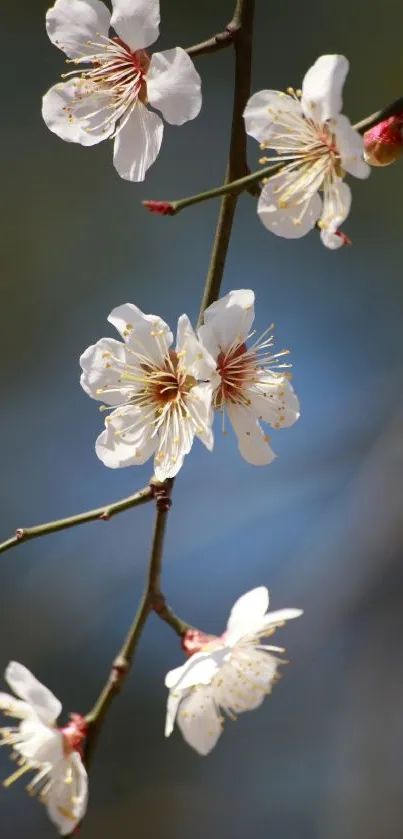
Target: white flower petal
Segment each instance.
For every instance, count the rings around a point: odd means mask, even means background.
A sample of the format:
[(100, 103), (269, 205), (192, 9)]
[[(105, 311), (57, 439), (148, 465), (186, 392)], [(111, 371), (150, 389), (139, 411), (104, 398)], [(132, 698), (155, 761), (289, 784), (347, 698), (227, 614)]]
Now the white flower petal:
[(19, 663), (12, 661), (7, 667), (5, 674), (5, 678), (10, 687), (17, 696), (32, 706), (39, 717), (45, 722), (54, 723), (60, 714), (62, 706), (59, 700), (55, 697), (51, 691), (38, 681), (28, 669)]
[(48, 764), (53, 765), (60, 761), (63, 757), (63, 738), (61, 732), (57, 729), (43, 723), (37, 718), (32, 718), (22, 721), (20, 728), (20, 733), (21, 741), (14, 745), (14, 749), (26, 759), (37, 764)]
[(301, 194), (296, 194), (293, 199), (286, 207), (279, 207), (279, 194), (281, 190), (282, 178), (271, 178), (263, 188), (258, 203), (258, 214), (265, 227), (278, 236), (290, 239), (300, 238), (307, 234), (315, 225), (320, 215), (322, 202), (318, 194), (314, 193), (308, 201), (303, 200), (301, 204), (295, 203), (301, 198)]
[(333, 188), (326, 191), (324, 199), (323, 210), (320, 222), (322, 229), (335, 233), (347, 217), (350, 211), (352, 197), (350, 188), (345, 182), (338, 178), (334, 178)]
[(259, 382), (249, 389), (247, 393), (253, 411), (259, 419), (264, 421), (275, 427), (288, 427), (294, 424), (300, 416), (299, 405), (299, 401), (290, 383), (285, 379), (279, 384), (274, 377), (268, 378), (265, 382), (265, 375), (263, 372), (259, 378)]
[(213, 685), (215, 702), (224, 709), (236, 714), (256, 709), (260, 706), (271, 689), (277, 670), (279, 662), (271, 653), (256, 648), (254, 644), (246, 645), (244, 644), (235, 649), (228, 666), (220, 676), (218, 683)]
[(213, 690), (207, 687), (199, 688), (191, 692), (181, 701), (177, 717), (178, 725), (186, 742), (201, 755), (205, 756), (214, 748), (222, 732), (222, 728), (213, 696)]
[(179, 705), (182, 699), (182, 693), (170, 691), (168, 695), (165, 728), (165, 737), (169, 737), (173, 730)]
[(201, 342), (199, 341), (187, 315), (183, 314), (178, 319), (176, 350), (182, 354), (181, 360), (181, 364), (185, 366), (189, 374), (198, 380), (208, 380), (216, 367), (215, 361)]
[(338, 235), (339, 234), (328, 230), (322, 230), (320, 234), (321, 241), (327, 248), (332, 250), (336, 250), (344, 246), (346, 243), (342, 236)]
[(241, 454), (247, 462), (253, 465), (266, 465), (272, 462), (275, 456), (252, 411), (248, 408), (238, 404), (228, 403), (227, 408), (229, 418), (238, 439), (238, 445)]
[(331, 124), (332, 133), (335, 135), (336, 145), (341, 157), (341, 164), (344, 170), (357, 178), (364, 179), (370, 175), (371, 167), (364, 160), (364, 142), (362, 137), (352, 126), (349, 119), (343, 115), (339, 115)]
[(232, 291), (209, 306), (204, 313), (204, 324), (199, 330), (199, 336), (201, 341), (215, 359), (220, 351), (229, 349), (236, 339), (245, 341), (249, 334), (255, 317), (254, 304), (254, 291), (241, 289)]
[(192, 418), (196, 424), (195, 433), (208, 450), (212, 451), (214, 444), (214, 438), (212, 426), (214, 417), (214, 413), (212, 405), (212, 398), (213, 388), (211, 384), (207, 383), (203, 383), (191, 389), (187, 401), (187, 406)]
[(168, 672), (165, 679), (165, 686), (178, 692), (185, 690), (196, 685), (209, 684), (218, 671), (221, 664), (223, 656), (227, 654), (228, 650), (224, 646), (212, 652), (202, 652), (194, 654), (187, 660), (183, 666)]
[(113, 12), (111, 20), (111, 24), (119, 36), (133, 51), (145, 48), (155, 42), (159, 36), (160, 8), (159, 0), (112, 0)]
[(49, 817), (58, 829), (60, 835), (64, 836), (71, 834), (84, 817), (87, 808), (88, 794), (88, 776), (78, 752), (74, 752), (57, 765), (52, 771), (51, 784), (46, 796), (46, 806)]
[[(125, 382), (123, 382), (123, 391), (118, 388), (122, 383), (121, 376), (127, 363), (132, 363), (133, 359), (123, 343), (111, 338), (102, 338), (94, 345), (88, 347), (80, 357), (80, 362), (83, 372), (80, 379), (80, 383), (85, 392), (92, 398), (113, 406), (124, 403), (126, 397)], [(99, 393), (100, 388), (105, 388), (106, 392)], [(112, 392), (107, 392), (108, 387)]]
[(114, 147), (114, 165), (121, 178), (134, 182), (143, 181), (148, 168), (153, 164), (157, 157), (161, 146), (163, 134), (163, 122), (159, 116), (149, 111), (141, 102), (138, 101), (124, 127), (120, 130), (116, 137)]
[(235, 643), (241, 637), (249, 632), (249, 627), (254, 627), (257, 621), (261, 620), (268, 610), (269, 604), (269, 593), (266, 587), (262, 586), (253, 589), (240, 597), (235, 603), (231, 610), (227, 624), (226, 639), (229, 644)]
[[(127, 303), (113, 309), (107, 319), (118, 331), (124, 339), (128, 346), (140, 354), (144, 354), (144, 358), (151, 360), (158, 365), (164, 364), (164, 359), (173, 341), (173, 336), (167, 324), (157, 315), (143, 313), (135, 304)], [(134, 355), (131, 362), (135, 361)]]
[(0, 693), (0, 711), (4, 712), (9, 716), (21, 719), (28, 719), (35, 715), (35, 712), (29, 704), (23, 701), (15, 699), (15, 697), (5, 693)]
[(120, 468), (130, 466), (141, 465), (147, 461), (154, 453), (158, 442), (156, 437), (152, 438), (151, 433), (152, 429), (142, 411), (132, 406), (127, 406), (112, 413), (106, 425), (106, 429), (98, 437), (95, 444), (95, 452), (104, 465), (110, 468)]
[(42, 116), (48, 128), (62, 139), (68, 142), (75, 142), (85, 146), (92, 146), (109, 137), (114, 132), (114, 123), (109, 123), (107, 128), (102, 124), (105, 117), (105, 112), (110, 102), (110, 97), (105, 94), (95, 93), (88, 83), (79, 79), (73, 78), (66, 82), (57, 84), (48, 90), (43, 98), (42, 107)]
[(146, 76), (147, 90), (147, 96), (151, 105), (161, 111), (165, 121), (175, 125), (180, 125), (195, 118), (199, 114), (202, 102), (201, 87), (201, 79), (191, 59), (183, 48), (177, 47), (166, 51), (154, 53)]
[(65, 52), (69, 58), (80, 57), (84, 55), (90, 55), (94, 53), (94, 47), (87, 42), (99, 41), (100, 36), (108, 36), (111, 15), (105, 4), (99, 0), (56, 0), (55, 4), (46, 12), (46, 29), (51, 42)]
[(300, 102), (291, 96), (275, 90), (262, 90), (253, 95), (249, 100), (244, 111), (245, 127), (247, 134), (253, 137), (260, 143), (270, 146), (270, 141), (278, 126), (278, 118), (280, 114), (286, 114), (291, 116), (294, 121), (296, 117), (300, 116), (302, 122), (302, 111)]
[(287, 621), (293, 619), (297, 618), (303, 614), (303, 611), (299, 609), (290, 608), (286, 608), (278, 611), (270, 612), (264, 617), (261, 626), (262, 633), (268, 627), (282, 624)]
[(336, 117), (340, 113), (342, 106), (342, 91), (349, 68), (349, 61), (343, 55), (324, 55), (319, 58), (305, 75), (302, 86), (302, 94), (301, 103), (303, 112), (306, 118), (311, 119), (318, 123), (322, 123), (329, 119)]

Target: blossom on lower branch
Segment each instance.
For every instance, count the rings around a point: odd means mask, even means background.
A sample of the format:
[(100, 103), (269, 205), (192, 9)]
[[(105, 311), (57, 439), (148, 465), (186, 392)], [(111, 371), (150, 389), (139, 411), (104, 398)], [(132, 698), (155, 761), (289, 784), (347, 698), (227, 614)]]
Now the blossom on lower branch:
[[(321, 229), (321, 241), (330, 249), (336, 249), (344, 243), (344, 237), (338, 234), (338, 229), (350, 212), (351, 190), (343, 180), (346, 172), (358, 178), (367, 178), (371, 170), (363, 158), (364, 149), (362, 136), (352, 127), (348, 118), (340, 113), (342, 105), (342, 91), (349, 66), (348, 60), (342, 55), (322, 55), (305, 75), (301, 90), (288, 89), (286, 93), (273, 90), (261, 90), (249, 99), (244, 113), (246, 132), (259, 142), (262, 149), (272, 149), (277, 156), (262, 159), (261, 163), (283, 164), (265, 183), (258, 202), (258, 214), (263, 224), (276, 235), (287, 238), (298, 238), (304, 236), (317, 224)], [(318, 194), (323, 192), (323, 201)]]
[(86, 735), (86, 722), (81, 716), (74, 714), (65, 728), (59, 729), (56, 724), (62, 706), (58, 699), (22, 665), (12, 661), (6, 669), (5, 678), (18, 699), (11, 695), (0, 692), (0, 710), (6, 715), (21, 720), (20, 725), (0, 728), (0, 745), (10, 745), (20, 768), (2, 783), (6, 788), (28, 771), (36, 773), (26, 790), (31, 794), (38, 795), (41, 802), (45, 804), (49, 817), (62, 836), (71, 834), (85, 815), (88, 795), (88, 780), (81, 756), (81, 748)]
[(158, 109), (169, 124), (180, 125), (198, 116), (202, 101), (200, 76), (185, 50), (179, 47), (150, 55), (144, 50), (158, 38), (160, 17), (159, 0), (112, 0), (112, 14), (102, 0), (57, 0), (46, 16), (47, 32), (51, 42), (65, 52), (74, 69), (63, 76), (69, 79), (54, 86), (43, 97), (42, 115), (49, 129), (64, 140), (90, 146), (108, 138), (114, 139), (114, 166), (122, 178), (136, 182), (144, 180), (147, 169), (153, 164), (159, 152), (162, 141), (164, 125), (160, 116), (149, 109), (149, 104)]
[(266, 465), (276, 457), (269, 444), (269, 437), (262, 431), (260, 420), (270, 424), (275, 429), (291, 426), (299, 418), (299, 402), (289, 381), (290, 375), (287, 369), (290, 365), (282, 361), (289, 351), (272, 352), (274, 340), (270, 333), (274, 323), (256, 340), (248, 348), (247, 341), (255, 335), (252, 326), (255, 317), (254, 304), (255, 296), (253, 291), (241, 289), (231, 292), (207, 308), (204, 314), (204, 325), (199, 328), (199, 338), (216, 362), (217, 368), (213, 375), (213, 406), (222, 413), (224, 427), (226, 411), (237, 437), (240, 452), (246, 461), (254, 465)]
[(83, 371), (80, 382), (83, 388), (91, 397), (107, 404), (100, 410), (111, 410), (105, 421), (106, 428), (96, 440), (96, 453), (106, 466), (113, 468), (142, 464), (155, 454), (154, 465), (156, 478), (162, 481), (177, 474), (192, 446), (194, 437), (198, 436), (210, 451), (213, 447), (213, 433), (212, 386), (209, 382), (215, 367), (214, 361), (197, 338), (187, 316), (183, 313), (178, 322), (176, 349), (170, 349), (174, 337), (166, 323), (157, 316), (144, 313), (133, 304), (126, 304), (113, 309), (108, 318), (124, 338), (124, 343), (111, 338), (103, 338), (84, 352), (79, 361)]
[(258, 708), (270, 692), (276, 679), (278, 666), (282, 662), (272, 653), (283, 653), (284, 649), (262, 643), (262, 639), (271, 635), (288, 620), (299, 617), (303, 612), (298, 609), (286, 609), (268, 613), (269, 595), (267, 588), (259, 587), (250, 591), (238, 599), (232, 608), (225, 632), (221, 637), (208, 636), (192, 631), (188, 646), (186, 636), (183, 647), (190, 653), (190, 657), (184, 665), (168, 673), (164, 682), (169, 690), (167, 708), (165, 735), (171, 735), (176, 720), (186, 742), (202, 755), (208, 754), (216, 744), (222, 731), (225, 713), (230, 719), (235, 719), (237, 714)]

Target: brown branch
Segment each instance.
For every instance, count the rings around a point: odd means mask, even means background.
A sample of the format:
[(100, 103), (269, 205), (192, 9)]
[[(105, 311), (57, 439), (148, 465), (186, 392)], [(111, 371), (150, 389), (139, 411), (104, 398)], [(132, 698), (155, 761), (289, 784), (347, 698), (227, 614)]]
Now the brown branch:
[(57, 520), (27, 528), (18, 528), (14, 536), (0, 544), (0, 553), (12, 548), (24, 542), (82, 524), (97, 520), (106, 521), (123, 511), (142, 505), (152, 500), (155, 496), (156, 487), (151, 482), (150, 485), (136, 493), (126, 498), (114, 503), (69, 517)]
[[(225, 184), (248, 174), (246, 147), (247, 138), (244, 126), (243, 113), (250, 94), (251, 76), (252, 38), (254, 11), (254, 0), (238, 0), (234, 14), (233, 23), (237, 36), (234, 41), (235, 53), (235, 77), (230, 147)], [(223, 196), (218, 220), (209, 269), (204, 290), (199, 317), (199, 325), (203, 320), (204, 311), (219, 295), (238, 197), (233, 194)]]

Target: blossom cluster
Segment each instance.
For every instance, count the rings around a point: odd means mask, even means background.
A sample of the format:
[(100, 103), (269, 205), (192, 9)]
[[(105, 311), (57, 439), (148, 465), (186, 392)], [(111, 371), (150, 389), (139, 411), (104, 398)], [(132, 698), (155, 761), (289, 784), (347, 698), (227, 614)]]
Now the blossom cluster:
[(270, 326), (257, 340), (252, 328), (254, 317), (254, 293), (250, 290), (235, 290), (214, 303), (205, 311), (203, 324), (196, 334), (186, 314), (181, 315), (178, 322), (176, 344), (172, 350), (173, 336), (167, 324), (160, 317), (144, 313), (131, 303), (113, 309), (108, 319), (121, 335), (123, 342), (112, 338), (103, 338), (84, 352), (80, 360), (82, 369), (81, 386), (91, 397), (103, 402), (101, 410), (108, 410), (104, 430), (96, 440), (96, 453), (105, 465), (112, 468), (142, 464), (154, 454), (154, 471), (157, 479), (163, 481), (176, 475), (197, 436), (211, 452), (214, 444), (212, 424), (215, 410), (221, 414), (223, 430), (227, 416), (237, 436), (240, 453), (251, 465), (269, 464), (275, 456), (269, 444), (269, 439), (260, 426), (260, 420), (277, 429), (291, 425), (299, 418), (299, 403), (289, 380), (288, 364), (282, 360), (288, 351), (273, 352), (273, 337)]
[[(225, 717), (233, 720), (237, 714), (257, 708), (271, 691), (281, 660), (274, 654), (285, 652), (282, 648), (261, 643), (262, 639), (273, 634), (276, 628), (303, 613), (297, 608), (268, 613), (269, 597), (266, 587), (258, 587), (240, 597), (232, 608), (225, 632), (220, 638), (191, 630), (185, 635), (183, 647), (189, 657), (185, 664), (167, 673), (165, 684), (168, 689), (165, 735), (170, 736), (176, 720), (186, 742), (201, 755), (207, 755), (215, 745), (222, 731)], [(0, 711), (21, 721), (19, 725), (0, 729), (0, 743), (11, 747), (20, 767), (2, 783), (6, 788), (28, 771), (35, 773), (26, 790), (44, 804), (50, 818), (62, 836), (71, 834), (84, 818), (88, 799), (88, 779), (84, 757), (87, 723), (81, 715), (72, 714), (66, 727), (57, 728), (57, 720), (62, 710), (60, 701), (22, 665), (12, 661), (6, 669), (5, 678), (16, 697), (0, 692)]]
[[(275, 456), (263, 423), (275, 431), (293, 425), (299, 417), (299, 402), (291, 384), (288, 350), (274, 351), (273, 323), (259, 337), (254, 329), (255, 295), (251, 289), (236, 289), (217, 300), (204, 310), (202, 321), (195, 329), (186, 314), (179, 316), (176, 339), (162, 317), (146, 313), (130, 302), (113, 309), (107, 319), (121, 338), (103, 337), (81, 354), (81, 386), (106, 415), (105, 426), (95, 442), (96, 454), (105, 466), (115, 468), (141, 465), (154, 457), (154, 477), (160, 482), (176, 477), (197, 436), (210, 452), (214, 449), (214, 418), (219, 413), (223, 434), (229, 421), (237, 438), (240, 454), (250, 465), (268, 465)], [(189, 52), (179, 46), (150, 54), (149, 47), (159, 38), (160, 14), (159, 0), (111, 0), (111, 10), (100, 0), (57, 0), (46, 14), (46, 29), (51, 42), (66, 54), (71, 69), (43, 96), (42, 117), (50, 130), (64, 140), (90, 147), (111, 138), (115, 170), (125, 180), (141, 183), (160, 152), (165, 122), (178, 126), (196, 118), (202, 107), (201, 79)], [(264, 226), (277, 236), (297, 240), (317, 226), (323, 245), (334, 251), (349, 241), (340, 228), (349, 214), (352, 197), (345, 175), (366, 179), (371, 165), (384, 166), (394, 161), (403, 150), (403, 114), (392, 115), (375, 126), (363, 138), (342, 112), (342, 94), (350, 63), (341, 55), (321, 55), (304, 76), (301, 89), (262, 90), (243, 100), (244, 128), (266, 154), (259, 161), (264, 168), (252, 175), (258, 192), (257, 213)], [(269, 592), (263, 585), (242, 595), (233, 606), (224, 633), (218, 637), (192, 628), (180, 632), (186, 661), (166, 674), (167, 701), (165, 735), (169, 737), (177, 724), (186, 742), (201, 755), (207, 755), (218, 742), (225, 720), (259, 707), (278, 679), (284, 648), (264, 643), (279, 627), (303, 613), (292, 607), (269, 613)], [(27, 772), (33, 773), (27, 791), (38, 796), (62, 837), (77, 830), (86, 812), (88, 797), (86, 746), (91, 719), (74, 712), (63, 727), (57, 723), (62, 710), (61, 702), (22, 665), (11, 661), (4, 676), (14, 695), (0, 692), (0, 710), (19, 724), (0, 728), (0, 745), (9, 745), (18, 767), (2, 784), (7, 787)], [(169, 202), (148, 201), (149, 210), (173, 216), (177, 209)], [(233, 182), (213, 193), (236, 192)]]

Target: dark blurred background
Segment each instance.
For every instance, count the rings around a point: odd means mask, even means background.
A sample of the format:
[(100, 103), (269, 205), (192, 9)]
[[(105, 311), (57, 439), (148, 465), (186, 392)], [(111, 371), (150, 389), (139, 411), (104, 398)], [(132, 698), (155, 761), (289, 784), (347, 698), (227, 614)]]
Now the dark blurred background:
[[(345, 228), (354, 246), (330, 253), (315, 235), (290, 243), (270, 235), (258, 221), (251, 197), (241, 198), (222, 290), (252, 286), (257, 294), (257, 326), (261, 331), (274, 319), (279, 347), (291, 346), (303, 416), (295, 427), (272, 435), (278, 458), (269, 468), (253, 468), (239, 459), (235, 439), (218, 435), (213, 457), (197, 442), (177, 481), (165, 550), (164, 587), (177, 613), (209, 632), (221, 632), (234, 599), (257, 584), (269, 585), (273, 607), (303, 606), (306, 616), (277, 634), (292, 662), (264, 707), (231, 723), (210, 758), (199, 758), (177, 734), (164, 741), (165, 672), (183, 661), (177, 638), (153, 616), (148, 622), (129, 681), (111, 712), (99, 744), (91, 776), (91, 801), (82, 839), (137, 836), (247, 839), (402, 839), (403, 637), (403, 454), (402, 215), (403, 163), (373, 171), (369, 182), (351, 181), (354, 206)], [(152, 217), (140, 208), (142, 198), (178, 198), (220, 183), (225, 168), (232, 87), (231, 50), (197, 59), (205, 90), (202, 116), (182, 128), (166, 128), (162, 152), (143, 185), (126, 184), (114, 173), (110, 143), (87, 149), (62, 142), (47, 130), (40, 115), (41, 96), (63, 70), (63, 56), (46, 40), (44, 0), (22, 0), (4, 7), (2, 21), (1, 244), (2, 286), (1, 539), (19, 527), (59, 517), (124, 497), (146, 483), (151, 467), (109, 471), (96, 458), (93, 445), (103, 421), (96, 404), (80, 390), (78, 358), (85, 347), (112, 330), (105, 321), (111, 308), (129, 300), (173, 324), (183, 311), (196, 318), (219, 205), (211, 201), (171, 219)], [(24, 662), (62, 699), (66, 710), (88, 711), (101, 687), (141, 594), (153, 515), (151, 505), (103, 523), (95, 523), (24, 545), (1, 558), (0, 669), (12, 658)], [(317, 0), (290, 5), (257, 0), (252, 89), (298, 87), (307, 68), (324, 52), (342, 52), (351, 60), (343, 108), (352, 120), (358, 120), (402, 94), (402, 9), (389, 0), (376, 7), (362, 0), (341, 0), (333, 8)], [(163, 34), (157, 47), (188, 46), (222, 29), (231, 16), (233, 0), (190, 2), (162, 0)], [(45, 839), (55, 834), (41, 807), (27, 798), (21, 781), (0, 794), (1, 835), (11, 839)], [(2, 749), (0, 777), (13, 771)], [(250, 163), (254, 168), (260, 151), (250, 143)]]

